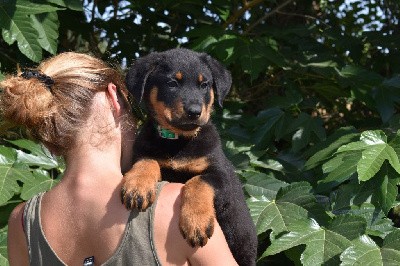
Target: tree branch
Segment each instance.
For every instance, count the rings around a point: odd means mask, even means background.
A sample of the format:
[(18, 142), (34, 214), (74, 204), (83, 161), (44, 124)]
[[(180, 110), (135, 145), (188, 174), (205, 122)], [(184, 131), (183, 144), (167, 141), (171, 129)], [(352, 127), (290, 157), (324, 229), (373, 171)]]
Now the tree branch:
[(270, 12), (266, 13), (264, 16), (259, 19), (254, 23), (247, 28), (244, 34), (248, 34), (251, 30), (259, 24), (263, 22), (265, 20), (281, 10), (283, 8), (293, 2), (295, 1), (293, 0), (287, 0), (281, 4), (275, 8), (275, 9)]
[(253, 0), (251, 1), (243, 0), (242, 3), (243, 6), (234, 12), (226, 21), (223, 25), (223, 27), (224, 29), (230, 25), (236, 23), (240, 17), (242, 17), (245, 12), (258, 5), (262, 3), (264, 1), (262, 0)]

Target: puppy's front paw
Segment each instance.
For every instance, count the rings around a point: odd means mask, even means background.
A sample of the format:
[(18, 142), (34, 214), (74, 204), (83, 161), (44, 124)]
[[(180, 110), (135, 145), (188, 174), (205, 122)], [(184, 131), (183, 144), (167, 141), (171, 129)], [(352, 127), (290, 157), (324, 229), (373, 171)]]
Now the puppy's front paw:
[(192, 247), (205, 246), (214, 231), (215, 211), (213, 201), (214, 203), (214, 189), (209, 185), (203, 181), (202, 181), (200, 176), (194, 177), (186, 183), (182, 190), (182, 199), (181, 214), (179, 224), (180, 230), (183, 236)]
[(154, 201), (156, 193), (156, 183), (161, 180), (161, 175), (160, 168), (157, 161), (149, 159), (142, 159), (134, 164), (131, 170), (130, 170), (125, 174), (122, 182), (121, 193), (121, 200), (124, 205), (129, 209), (137, 208), (141, 211), (143, 211), (149, 207)]

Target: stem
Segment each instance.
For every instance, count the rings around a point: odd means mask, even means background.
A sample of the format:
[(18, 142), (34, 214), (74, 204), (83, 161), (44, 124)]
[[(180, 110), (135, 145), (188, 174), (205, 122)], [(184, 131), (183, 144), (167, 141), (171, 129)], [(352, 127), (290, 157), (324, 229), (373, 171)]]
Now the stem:
[(292, 0), (287, 0), (281, 4), (275, 8), (275, 9), (268, 13), (267, 13), (262, 17), (256, 21), (256, 22), (251, 25), (246, 29), (245, 34), (247, 34), (255, 27), (262, 22), (276, 13), (289, 4), (295, 1)]
[(238, 21), (240, 17), (242, 17), (245, 12), (258, 5), (262, 3), (264, 1), (262, 0), (253, 0), (251, 1), (243, 0), (242, 3), (243, 6), (234, 12), (227, 20), (223, 25), (223, 28), (227, 28), (229, 25), (234, 24)]

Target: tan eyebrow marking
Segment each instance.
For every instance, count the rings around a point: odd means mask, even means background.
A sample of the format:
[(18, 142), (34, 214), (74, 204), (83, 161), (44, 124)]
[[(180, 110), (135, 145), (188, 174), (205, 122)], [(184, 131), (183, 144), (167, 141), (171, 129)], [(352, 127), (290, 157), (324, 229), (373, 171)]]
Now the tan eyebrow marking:
[(182, 72), (178, 71), (175, 75), (175, 76), (177, 80), (182, 80), (183, 76)]

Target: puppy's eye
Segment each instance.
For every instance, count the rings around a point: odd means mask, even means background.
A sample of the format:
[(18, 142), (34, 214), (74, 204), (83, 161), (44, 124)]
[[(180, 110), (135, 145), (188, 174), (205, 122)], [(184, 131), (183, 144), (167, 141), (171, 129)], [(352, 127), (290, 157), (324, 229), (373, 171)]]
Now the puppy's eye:
[(178, 82), (174, 80), (169, 81), (167, 83), (168, 87), (173, 88), (175, 88), (179, 86)]
[(200, 84), (200, 88), (204, 90), (206, 90), (210, 87), (209, 86), (208, 82), (203, 82)]

